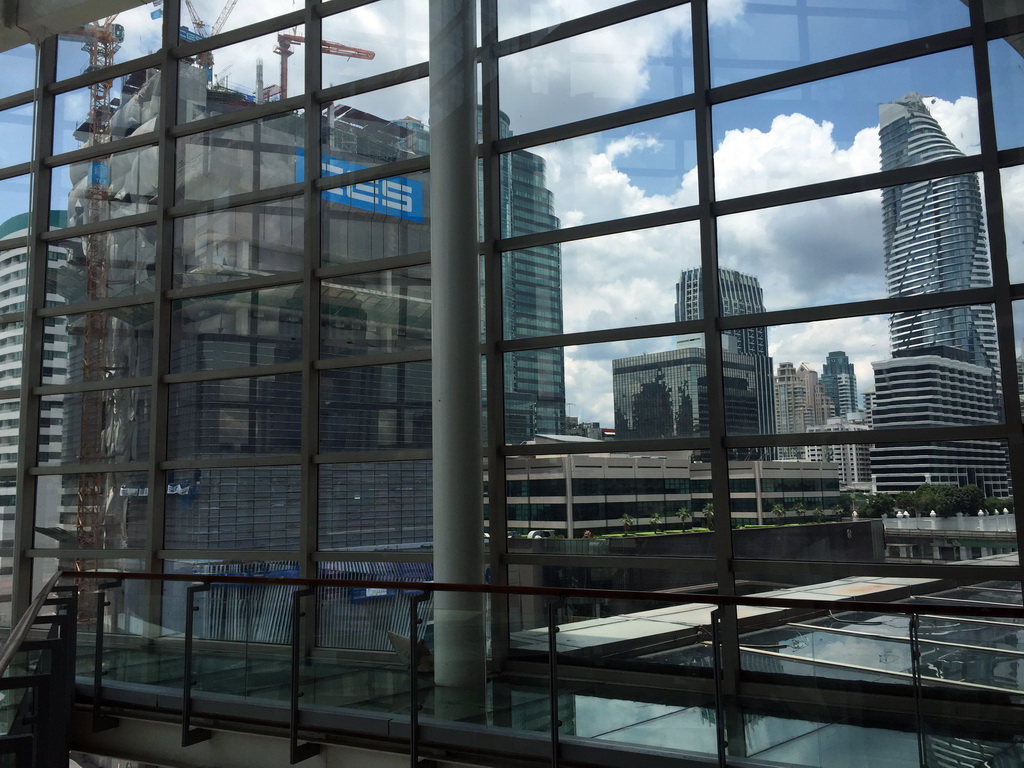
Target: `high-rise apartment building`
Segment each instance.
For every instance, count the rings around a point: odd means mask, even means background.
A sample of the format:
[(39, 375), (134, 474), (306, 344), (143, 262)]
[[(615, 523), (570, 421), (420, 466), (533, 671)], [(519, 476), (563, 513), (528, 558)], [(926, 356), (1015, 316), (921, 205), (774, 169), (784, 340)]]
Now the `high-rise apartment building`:
[[(774, 380), (775, 416), (775, 431), (779, 434), (803, 433), (809, 431), (811, 427), (822, 425), (831, 413), (830, 401), (819, 380), (817, 371), (805, 362), (796, 367), (792, 362), (784, 362), (779, 364)], [(803, 458), (802, 449), (793, 447), (779, 448), (780, 458), (788, 459)]]
[[(908, 296), (984, 287), (992, 284), (981, 191), (977, 176), (969, 174), (888, 187), (882, 190), (883, 230), (886, 287), (889, 296)], [(890, 340), (893, 353), (944, 345), (966, 351), (972, 363), (999, 371), (996, 349), (994, 312), (990, 304), (893, 313), (890, 318)], [(880, 107), (881, 167), (884, 171), (964, 156), (931, 115), (921, 94), (912, 93)]]
[[(876, 379), (872, 423), (875, 430), (899, 426), (978, 425), (1002, 420), (994, 313), (991, 304), (892, 313), (890, 317), (890, 342), (894, 359), (873, 363)], [(895, 297), (937, 293), (990, 286), (992, 279), (980, 186), (976, 175), (969, 174), (884, 188), (882, 192), (885, 274), (888, 294)], [(1005, 495), (1008, 490), (1007, 468), (1000, 443), (972, 441), (954, 444), (911, 446), (904, 444), (879, 444), (872, 448), (873, 485), (880, 491), (914, 490), (921, 482), (980, 485), (987, 495)], [(928, 110), (922, 96), (914, 92), (880, 107), (881, 166), (884, 171), (963, 156)]]

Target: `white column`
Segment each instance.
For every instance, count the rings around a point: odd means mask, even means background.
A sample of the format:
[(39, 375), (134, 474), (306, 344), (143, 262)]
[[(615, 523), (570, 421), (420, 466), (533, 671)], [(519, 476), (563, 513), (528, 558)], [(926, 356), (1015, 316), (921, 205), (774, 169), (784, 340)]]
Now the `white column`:
[[(475, 3), (471, 0), (430, 0), (430, 118), (431, 152), (430, 173), (432, 292), (433, 491), (434, 573), (437, 582), (482, 583), (484, 574), (482, 503), (480, 336), (477, 179), (476, 142), (477, 113), (475, 79)], [(434, 597), (435, 685), (443, 687), (483, 690), (485, 675), (484, 601), (480, 595), (440, 592)]]

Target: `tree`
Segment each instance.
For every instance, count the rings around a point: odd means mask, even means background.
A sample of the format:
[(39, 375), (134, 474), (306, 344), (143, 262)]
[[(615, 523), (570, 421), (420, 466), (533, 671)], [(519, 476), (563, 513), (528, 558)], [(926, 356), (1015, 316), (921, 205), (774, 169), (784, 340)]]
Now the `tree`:
[(873, 518), (877, 518), (884, 514), (891, 514), (895, 508), (895, 504), (892, 496), (882, 493), (878, 493), (869, 495), (862, 505), (859, 514), (864, 517)]
[(620, 518), (623, 526), (623, 534), (628, 535), (631, 528), (636, 522), (636, 518), (626, 511)]
[(776, 517), (780, 524), (785, 517), (786, 513), (784, 506), (780, 503), (775, 503), (777, 504), (773, 505), (770, 511), (772, 515)]
[(662, 517), (660, 512), (654, 511), (650, 516), (650, 523), (655, 533), (660, 533), (660, 526), (662, 522)]
[(714, 530), (714, 506), (712, 502), (708, 502), (704, 507), (702, 511), (705, 520), (705, 524), (708, 529)]
[(676, 512), (676, 516), (680, 519), (680, 525), (685, 528), (686, 520), (691, 517), (691, 513), (687, 507), (681, 505)]
[(806, 508), (803, 502), (798, 502), (794, 505), (792, 510), (795, 516), (799, 518), (804, 516), (806, 512)]
[(817, 507), (812, 510), (812, 518), (818, 523), (824, 522), (825, 518), (825, 512), (820, 508)]

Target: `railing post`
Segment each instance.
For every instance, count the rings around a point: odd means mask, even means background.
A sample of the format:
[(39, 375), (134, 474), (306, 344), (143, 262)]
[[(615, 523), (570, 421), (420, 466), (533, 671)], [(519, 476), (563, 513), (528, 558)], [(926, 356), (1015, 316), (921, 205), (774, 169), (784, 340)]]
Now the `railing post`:
[(102, 678), (105, 673), (103, 669), (105, 622), (105, 608), (111, 604), (106, 598), (106, 590), (121, 585), (121, 580), (97, 585), (95, 596), (96, 601), (95, 612), (96, 619), (94, 661), (93, 687), (92, 728), (93, 733), (104, 731), (117, 726), (118, 722), (117, 718), (101, 714), (102, 696)]
[(301, 644), (302, 634), (301, 630), (302, 618), (306, 615), (301, 606), (302, 598), (316, 594), (313, 588), (294, 591), (292, 595), (291, 671), (290, 676), (289, 752), (291, 766), (320, 753), (320, 745), (307, 742), (302, 744), (298, 744), (299, 710), (299, 699), (304, 695), (299, 689), (300, 668), (303, 651)]
[(926, 749), (923, 715), (921, 707), (921, 679), (920, 660), (921, 656), (918, 633), (919, 625), (919, 616), (911, 613), (909, 625), (909, 633), (911, 656), (911, 666), (915, 707), (916, 724), (918, 739), (919, 763), (922, 768), (927, 768)]
[(419, 762), (418, 749), (418, 735), (419, 712), (421, 708), (419, 697), (418, 670), (419, 660), (419, 627), (422, 622), (419, 613), (419, 607), (426, 598), (426, 592), (417, 592), (410, 598), (410, 626), (409, 630), (410, 644), (409, 660), (410, 668), (410, 764), (412, 768), (417, 768)]
[(718, 761), (720, 768), (726, 768), (726, 756), (728, 745), (725, 723), (726, 715), (724, 701), (722, 669), (721, 636), (720, 628), (721, 616), (721, 608), (712, 611), (710, 617), (712, 637), (712, 661), (715, 697), (715, 721)]
[(195, 593), (210, 591), (210, 584), (194, 584), (187, 588), (186, 612), (185, 621), (183, 694), (182, 707), (182, 731), (181, 746), (186, 747), (210, 739), (212, 735), (208, 729), (194, 729), (190, 727), (192, 705), (191, 696), (191, 691), (196, 682), (193, 678), (192, 671), (192, 656), (194, 625), (194, 616), (199, 607), (195, 603)]
[(551, 601), (548, 605), (548, 641), (549, 663), (549, 685), (551, 756), (551, 768), (558, 768), (560, 748), (559, 737), (559, 729), (562, 723), (559, 717), (558, 692), (558, 683), (557, 638), (558, 628), (557, 624), (558, 612), (564, 605), (564, 601), (560, 599)]

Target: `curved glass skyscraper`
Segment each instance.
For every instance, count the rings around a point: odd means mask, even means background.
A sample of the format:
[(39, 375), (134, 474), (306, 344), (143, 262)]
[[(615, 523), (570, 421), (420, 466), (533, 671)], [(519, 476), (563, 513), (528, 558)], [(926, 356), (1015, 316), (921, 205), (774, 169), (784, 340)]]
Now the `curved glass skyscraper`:
[[(963, 175), (900, 185), (882, 189), (886, 286), (889, 296), (906, 296), (991, 286), (992, 282), (980, 186), (976, 175)], [(991, 306), (966, 306), (891, 314), (890, 335), (893, 354), (917, 348), (948, 346), (967, 352), (970, 362), (998, 371), (994, 315)], [(885, 171), (964, 156), (931, 115), (920, 94), (911, 93), (880, 108), (881, 169)]]

